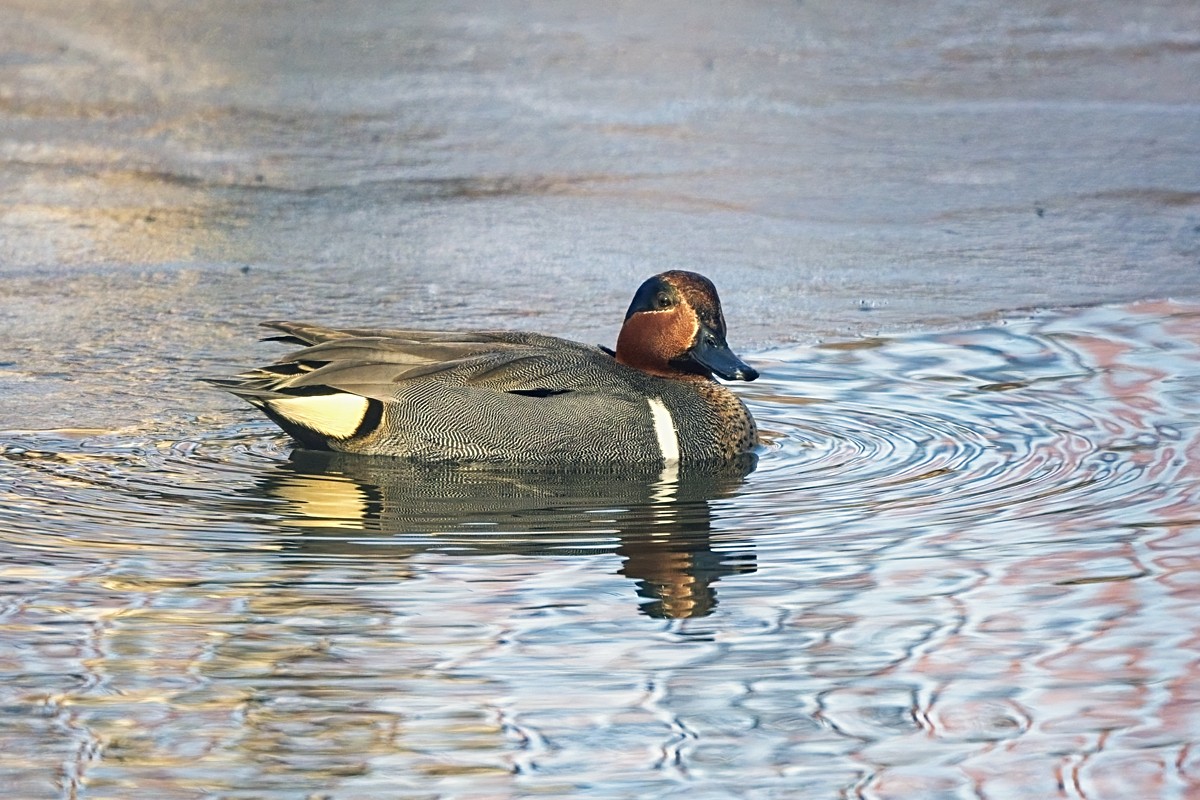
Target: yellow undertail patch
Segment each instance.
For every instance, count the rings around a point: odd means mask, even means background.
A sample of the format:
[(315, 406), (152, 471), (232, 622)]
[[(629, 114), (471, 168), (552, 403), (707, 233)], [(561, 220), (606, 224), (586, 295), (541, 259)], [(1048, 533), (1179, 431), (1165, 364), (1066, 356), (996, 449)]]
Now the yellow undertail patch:
[(345, 393), (273, 398), (265, 403), (279, 416), (322, 435), (343, 439), (353, 435), (360, 426), (368, 408), (368, 399), (357, 395)]

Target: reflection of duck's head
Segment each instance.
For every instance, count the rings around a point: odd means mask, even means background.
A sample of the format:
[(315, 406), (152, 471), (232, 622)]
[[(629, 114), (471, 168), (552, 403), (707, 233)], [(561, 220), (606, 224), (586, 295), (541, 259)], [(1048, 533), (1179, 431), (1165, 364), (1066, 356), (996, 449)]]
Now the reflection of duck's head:
[(713, 585), (723, 577), (739, 574), (749, 574), (757, 571), (753, 551), (723, 552), (712, 550), (710, 537), (699, 538), (685, 534), (665, 537), (624, 537), (618, 551), (625, 559), (620, 573), (637, 581), (639, 595), (650, 601), (642, 605), (641, 610), (650, 617), (677, 619), (703, 617), (711, 613), (717, 605), (716, 593)]
[[(422, 464), (402, 459), (370, 458), (342, 454), (296, 451), (289, 462), (265, 477), (260, 489), (280, 503), (280, 524), (304, 535), (289, 537), (289, 550), (313, 554), (359, 554), (376, 560), (390, 553), (401, 558), (419, 550), (453, 547), (457, 553), (512, 553), (565, 556), (575, 553), (593, 555), (612, 545), (616, 531), (617, 552), (625, 561), (621, 573), (637, 581), (640, 595), (654, 601), (642, 610), (656, 617), (704, 616), (716, 605), (711, 585), (722, 576), (754, 570), (741, 555), (713, 552), (711, 545), (711, 500), (734, 494), (753, 465), (751, 457), (710, 472), (690, 472), (670, 483), (659, 480), (658, 472), (539, 471)], [(393, 543), (403, 538), (404, 546), (379, 547), (374, 535)]]

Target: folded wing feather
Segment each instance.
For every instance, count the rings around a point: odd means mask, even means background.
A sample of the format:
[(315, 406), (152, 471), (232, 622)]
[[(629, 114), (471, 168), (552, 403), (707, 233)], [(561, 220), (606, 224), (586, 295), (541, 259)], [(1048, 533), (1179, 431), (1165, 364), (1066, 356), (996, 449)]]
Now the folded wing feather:
[(306, 346), (285, 356), (275, 364), (248, 372), (220, 385), (283, 420), (326, 436), (343, 439), (358, 433), (373, 400), (386, 403), (395, 398), (399, 384), (418, 379), (435, 380), (476, 389), (543, 397), (571, 391), (594, 364), (595, 348), (544, 335), (507, 332), (463, 332), (363, 329), (337, 330), (303, 323), (271, 322), (263, 325), (284, 334), (274, 338)]

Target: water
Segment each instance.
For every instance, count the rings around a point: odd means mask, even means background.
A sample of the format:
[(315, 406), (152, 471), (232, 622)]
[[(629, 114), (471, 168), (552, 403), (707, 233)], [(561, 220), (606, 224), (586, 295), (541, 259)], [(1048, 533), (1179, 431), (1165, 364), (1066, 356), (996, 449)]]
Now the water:
[[(796, 3), (297, 2), (8, 0), (0, 4), (0, 783), (17, 798), (664, 798), (1182, 798), (1200, 795), (1197, 755), (1197, 397), (1200, 393), (1200, 3), (914, 0), (904, 6), (812, 0)], [(739, 388), (768, 435), (756, 469), (666, 485), (651, 479), (388, 469), (359, 462), (291, 457), (289, 442), (250, 409), (194, 380), (234, 372), (280, 352), (252, 341), (259, 318), (305, 319), (334, 325), (521, 328), (611, 344), (633, 288), (667, 268), (700, 270), (720, 287), (733, 346), (767, 373)]]
[(0, 767), (11, 795), (25, 798), (558, 797), (1193, 797), (1200, 784), (1194, 748), (1200, 528), (1200, 305), (1160, 302), (1010, 317), (986, 326), (774, 350), (752, 360), (765, 377), (739, 389), (767, 437), (756, 470), (660, 485), (651, 480), (429, 470), (290, 454), (289, 442), (251, 409), (229, 403), (201, 417), (170, 412), (154, 423), (107, 430), (8, 431), (0, 435)]

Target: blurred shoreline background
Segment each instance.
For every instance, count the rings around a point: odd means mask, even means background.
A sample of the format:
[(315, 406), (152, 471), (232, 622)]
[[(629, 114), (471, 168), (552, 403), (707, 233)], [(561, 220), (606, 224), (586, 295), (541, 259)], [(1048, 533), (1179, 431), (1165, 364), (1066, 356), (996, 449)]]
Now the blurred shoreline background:
[(633, 287), (661, 268), (690, 268), (712, 276), (723, 294), (734, 346), (746, 351), (889, 331), (946, 328), (1022, 309), (1200, 296), (1200, 6), (1192, 2), (908, 3), (588, 3), (192, 2), (153, 0), (6, 0), (0, 9), (0, 324), (8, 347), (0, 371), (13, 399), (0, 424), (16, 426), (70, 375), (76, 397), (90, 374), (170, 367), (203, 375), (245, 361), (254, 323), (262, 318), (317, 317), (329, 323), (531, 328), (595, 342), (612, 342)]

